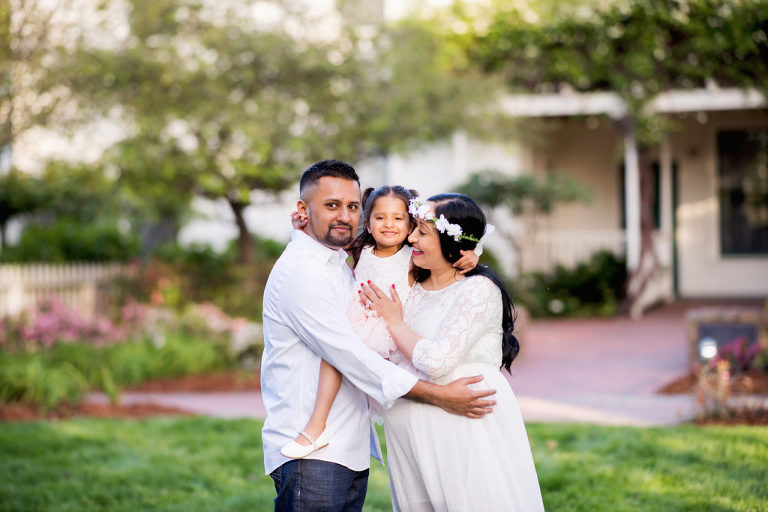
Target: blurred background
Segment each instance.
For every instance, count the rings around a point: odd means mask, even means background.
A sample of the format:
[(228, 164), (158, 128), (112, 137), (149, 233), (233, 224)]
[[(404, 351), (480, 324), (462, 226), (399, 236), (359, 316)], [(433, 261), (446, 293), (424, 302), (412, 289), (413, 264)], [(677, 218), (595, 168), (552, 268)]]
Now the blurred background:
[[(768, 284), (768, 0), (507, 1), (303, 0), (6, 0), (0, 4), (0, 350), (6, 370), (0, 398), (54, 405), (64, 399), (75, 400), (94, 387), (110, 392), (148, 378), (257, 365), (261, 344), (261, 296), (267, 275), (289, 238), (289, 217), (298, 195), (297, 178), (313, 162), (330, 157), (347, 161), (358, 169), (363, 187), (399, 183), (425, 195), (462, 190), (480, 202), (497, 230), (482, 259), (508, 281), (520, 310), (535, 317), (642, 316), (649, 308), (683, 299), (765, 301)], [(766, 345), (764, 316), (752, 339)], [(30, 384), (34, 372), (57, 384)]]

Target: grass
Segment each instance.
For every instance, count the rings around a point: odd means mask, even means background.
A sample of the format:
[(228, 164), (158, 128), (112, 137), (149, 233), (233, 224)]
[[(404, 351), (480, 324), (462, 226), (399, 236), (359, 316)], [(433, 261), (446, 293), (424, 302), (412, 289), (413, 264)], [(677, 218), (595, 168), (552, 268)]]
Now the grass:
[[(0, 423), (0, 511), (248, 511), (272, 510), (274, 491), (271, 479), (263, 474), (260, 423), (252, 420), (219, 420), (204, 418), (159, 418), (136, 421), (81, 419), (60, 422)], [(559, 424), (533, 424), (528, 427), (546, 507), (548, 511), (755, 511), (768, 509), (768, 429), (757, 427), (704, 427), (638, 428)], [(373, 464), (365, 511), (391, 511), (386, 469)]]

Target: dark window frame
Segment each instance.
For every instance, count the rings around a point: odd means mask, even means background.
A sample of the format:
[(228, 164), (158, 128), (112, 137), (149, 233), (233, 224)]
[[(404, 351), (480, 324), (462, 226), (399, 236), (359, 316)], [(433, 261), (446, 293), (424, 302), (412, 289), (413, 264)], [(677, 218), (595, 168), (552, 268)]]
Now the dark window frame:
[[(768, 171), (768, 126), (757, 128), (729, 129), (719, 130), (716, 135), (717, 167), (720, 234), (720, 255), (727, 257), (741, 256), (754, 257), (768, 257), (768, 175), (761, 177), (757, 166), (764, 165)], [(750, 219), (766, 219), (763, 224), (749, 226)]]

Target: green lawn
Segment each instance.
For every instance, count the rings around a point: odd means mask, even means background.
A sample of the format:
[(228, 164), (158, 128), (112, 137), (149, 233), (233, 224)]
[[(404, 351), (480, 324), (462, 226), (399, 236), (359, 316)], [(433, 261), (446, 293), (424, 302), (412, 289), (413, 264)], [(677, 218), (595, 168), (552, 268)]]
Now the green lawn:
[[(273, 486), (270, 478), (263, 475), (259, 422), (244, 420), (231, 421), (201, 418), (159, 418), (141, 421), (82, 419), (59, 422), (0, 423), (0, 511), (183, 511), (272, 511)], [(558, 424), (533, 424), (529, 429), (546, 508), (551, 511), (768, 511), (768, 429), (759, 427), (701, 428), (688, 426), (644, 429)], [(365, 510), (390, 510), (387, 473), (376, 464), (371, 476)]]

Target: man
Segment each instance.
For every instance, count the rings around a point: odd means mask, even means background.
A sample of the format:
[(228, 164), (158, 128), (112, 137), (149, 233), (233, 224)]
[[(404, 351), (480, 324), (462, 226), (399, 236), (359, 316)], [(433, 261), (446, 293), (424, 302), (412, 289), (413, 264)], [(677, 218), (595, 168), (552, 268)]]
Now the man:
[[(495, 402), (485, 399), (495, 391), (474, 391), (467, 386), (481, 378), (463, 378), (443, 387), (423, 381), (385, 360), (364, 345), (352, 330), (345, 313), (353, 278), (343, 250), (353, 239), (359, 222), (361, 196), (358, 176), (350, 165), (334, 160), (326, 160), (313, 165), (302, 174), (297, 210), (309, 220), (303, 231), (293, 231), (292, 240), (272, 269), (264, 294), (263, 320), (265, 345), (262, 361), (261, 384), (267, 416), (262, 433), (266, 473), (273, 477), (277, 494), (275, 510), (362, 510), (366, 492), (371, 449), (378, 451), (378, 440), (368, 415), (367, 394), (387, 408), (400, 397), (431, 403), (456, 414), (479, 418), (490, 411)], [(341, 372), (344, 377), (328, 418), (326, 430), (333, 442), (303, 459), (287, 459), (280, 454), (280, 448), (292, 440), (306, 423), (315, 405), (321, 358)]]

